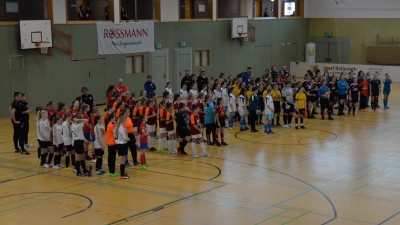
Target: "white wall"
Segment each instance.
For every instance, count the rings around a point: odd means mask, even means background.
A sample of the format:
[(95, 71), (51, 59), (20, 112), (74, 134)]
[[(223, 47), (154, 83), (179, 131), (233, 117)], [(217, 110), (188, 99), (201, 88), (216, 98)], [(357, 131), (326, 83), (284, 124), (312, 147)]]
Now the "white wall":
[(338, 4), (333, 0), (305, 0), (305, 9), (304, 7), (305, 18), (400, 18), (400, 0), (336, 0)]
[(179, 0), (160, 0), (161, 16), (161, 22), (178, 22), (179, 20)]

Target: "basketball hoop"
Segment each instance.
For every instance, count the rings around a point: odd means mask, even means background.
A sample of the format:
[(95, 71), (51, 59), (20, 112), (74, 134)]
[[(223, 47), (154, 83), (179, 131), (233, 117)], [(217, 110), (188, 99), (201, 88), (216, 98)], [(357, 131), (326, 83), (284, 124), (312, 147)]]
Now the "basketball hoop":
[(247, 34), (249, 34), (245, 32), (241, 32), (239, 33), (240, 39), (239, 37), (241, 45), (243, 45), (246, 41), (245, 37), (246, 38), (247, 38)]
[(40, 48), (40, 50), (42, 54), (48, 54), (48, 47), (40, 47), (42, 43), (51, 43), (49, 42), (35, 42), (36, 47)]

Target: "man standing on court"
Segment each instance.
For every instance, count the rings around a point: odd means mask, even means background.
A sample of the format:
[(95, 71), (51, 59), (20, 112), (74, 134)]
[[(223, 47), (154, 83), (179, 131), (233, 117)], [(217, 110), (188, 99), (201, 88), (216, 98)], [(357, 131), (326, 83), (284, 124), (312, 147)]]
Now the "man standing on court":
[(116, 90), (120, 93), (122, 97), (122, 101), (126, 103), (129, 95), (131, 93), (129, 89), (125, 86), (124, 87), (123, 80), (121, 79), (119, 79), (118, 83), (118, 87), (117, 85)]
[(82, 87), (81, 90), (81, 94), (82, 92), (81, 98), (82, 102), (90, 106), (88, 107), (90, 108), (88, 112), (88, 115), (91, 115), (94, 105), (95, 107), (94, 99), (92, 95), (88, 93), (88, 88), (86, 87)]
[(245, 82), (246, 86), (247, 86), (249, 82), (249, 78), (252, 73), (252, 69), (251, 67), (247, 67), (247, 72), (243, 72), (242, 75), (242, 81)]
[(207, 85), (208, 85), (209, 81), (208, 83), (208, 78), (207, 78), (204, 70), (202, 68), (201, 73), (197, 78), (196, 80), (197, 86), (197, 88), (200, 89), (202, 88), (204, 84)]
[(189, 70), (185, 70), (185, 75), (182, 79), (181, 82), (181, 86), (180, 86), (182, 89), (183, 84), (186, 84), (187, 88), (187, 90), (190, 90), (193, 84), (193, 81), (190, 75), (190, 74)]
[(144, 90), (145, 90), (147, 94), (146, 98), (148, 99), (150, 98), (150, 94), (154, 92), (156, 89), (156, 87), (152, 79), (152, 76), (148, 75), (150, 76), (147, 76), (147, 80), (144, 84)]
[[(14, 92), (14, 101), (12, 102), (11, 109), (11, 121), (13, 125), (13, 129), (14, 131), (13, 136), (13, 140), (15, 149), (15, 153), (21, 152), (19, 153), (23, 154), (28, 155), (31, 154), (25, 150), (24, 144), (24, 135), (25, 137), (24, 125), (22, 115), (23, 114), (22, 107), (22, 97), (21, 93), (17, 92)], [(18, 146), (18, 141), (19, 143), (20, 149)]]

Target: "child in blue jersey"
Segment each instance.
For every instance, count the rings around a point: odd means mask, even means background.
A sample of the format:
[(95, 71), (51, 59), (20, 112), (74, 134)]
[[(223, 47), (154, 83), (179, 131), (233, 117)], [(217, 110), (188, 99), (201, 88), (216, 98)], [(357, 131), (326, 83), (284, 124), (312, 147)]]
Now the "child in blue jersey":
[[(326, 107), (327, 109), (329, 118), (328, 116), (329, 121), (330, 120), (333, 120), (332, 115), (332, 107), (329, 103), (329, 99), (330, 93), (329, 89), (326, 85), (326, 80), (322, 81), (321, 86), (318, 91), (318, 96), (320, 97), (321, 105), (321, 117), (324, 121), (324, 111)], [(340, 99), (343, 100), (343, 102), (346, 97), (344, 99)], [(343, 112), (343, 107), (342, 110)]]
[(371, 98), (371, 106), (372, 112), (377, 112), (378, 102), (378, 100), (380, 92), (380, 80), (378, 80), (378, 73), (375, 73), (373, 78), (370, 82)]
[(339, 103), (338, 116), (345, 115), (343, 112), (344, 108), (344, 103), (346, 99), (347, 95), (347, 83), (344, 78), (344, 74), (341, 74), (339, 80), (337, 83), (337, 88)]
[(391, 89), (390, 85), (391, 85), (392, 82), (391, 79), (390, 75), (387, 72), (385, 75), (385, 79), (383, 80), (384, 86), (383, 90), (384, 98), (383, 103), (384, 101), (384, 109), (389, 109), (390, 107), (388, 105), (388, 99)]

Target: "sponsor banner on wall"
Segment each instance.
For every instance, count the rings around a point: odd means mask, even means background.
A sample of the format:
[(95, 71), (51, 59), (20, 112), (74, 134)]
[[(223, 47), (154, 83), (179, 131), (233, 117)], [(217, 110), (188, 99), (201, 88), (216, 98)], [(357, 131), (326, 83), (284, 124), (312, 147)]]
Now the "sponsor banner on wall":
[(343, 72), (348, 73), (352, 71), (357, 75), (359, 71), (363, 71), (365, 73), (370, 72), (371, 76), (377, 72), (379, 73), (382, 78), (385, 73), (390, 73), (390, 66), (371, 65), (349, 64), (332, 64), (316, 63), (298, 62), (300, 63), (292, 62), (290, 64), (290, 70), (291, 74), (301, 77), (309, 70), (315, 72), (318, 68), (323, 74), (326, 69), (330, 74), (335, 73), (333, 74), (339, 75)]
[(99, 55), (114, 54), (127, 54), (143, 52), (147, 52), (154, 51), (154, 22), (144, 22), (120, 23), (120, 24), (108, 22), (97, 22), (98, 53)]

